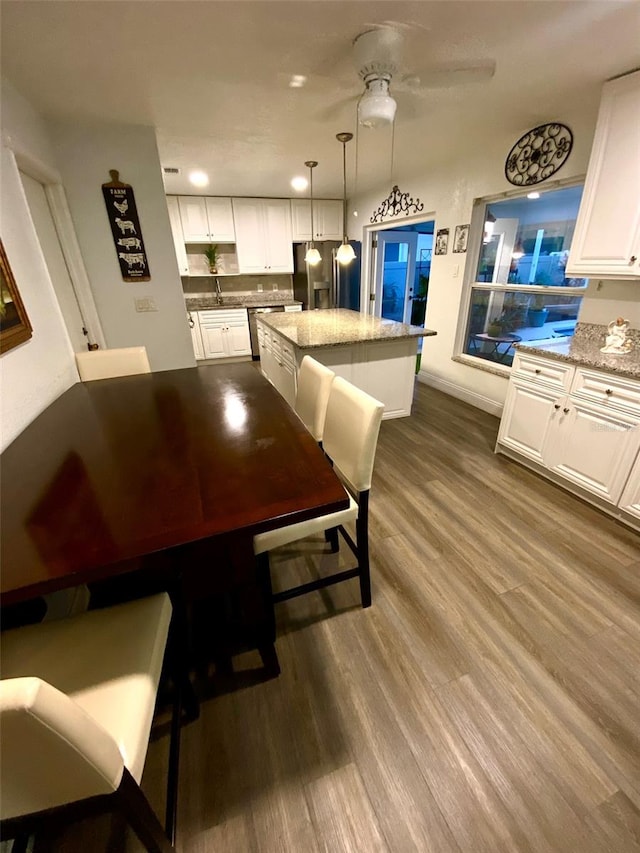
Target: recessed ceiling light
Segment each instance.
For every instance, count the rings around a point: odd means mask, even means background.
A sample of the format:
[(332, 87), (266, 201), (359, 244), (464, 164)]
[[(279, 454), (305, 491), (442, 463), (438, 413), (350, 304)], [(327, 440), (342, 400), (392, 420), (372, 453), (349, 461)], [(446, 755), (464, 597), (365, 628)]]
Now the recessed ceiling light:
[(290, 88), (302, 88), (307, 81), (307, 77), (304, 75), (292, 75), (290, 79), (288, 84)]
[(535, 191), (527, 194), (527, 198), (532, 200), (539, 199), (540, 197), (540, 193)]
[(295, 176), (291, 181), (291, 185), (293, 189), (299, 192), (305, 191), (308, 185), (308, 181), (305, 177), (301, 176)]
[(201, 187), (207, 186), (209, 183), (209, 179), (207, 174), (202, 171), (194, 171), (189, 174), (189, 180), (194, 186)]

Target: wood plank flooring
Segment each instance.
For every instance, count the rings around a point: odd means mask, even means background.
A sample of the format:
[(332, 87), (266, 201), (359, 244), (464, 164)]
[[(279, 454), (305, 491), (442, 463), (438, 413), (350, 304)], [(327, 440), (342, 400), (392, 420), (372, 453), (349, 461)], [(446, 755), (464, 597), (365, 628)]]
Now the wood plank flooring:
[[(178, 849), (187, 853), (343, 853), (410, 853), (544, 852), (623, 853), (640, 850), (640, 546), (638, 536), (586, 504), (493, 451), (498, 419), (420, 384), (412, 417), (382, 423), (371, 499), (372, 609), (361, 610), (355, 581), (278, 606), (278, 650), (283, 672), (278, 679), (212, 698), (203, 704), (201, 719), (183, 730)], [(307, 540), (300, 551), (284, 547), (271, 559), (276, 589), (332, 569), (349, 555), (332, 556), (320, 538)], [(161, 811), (167, 745), (164, 739), (151, 744), (143, 786)]]

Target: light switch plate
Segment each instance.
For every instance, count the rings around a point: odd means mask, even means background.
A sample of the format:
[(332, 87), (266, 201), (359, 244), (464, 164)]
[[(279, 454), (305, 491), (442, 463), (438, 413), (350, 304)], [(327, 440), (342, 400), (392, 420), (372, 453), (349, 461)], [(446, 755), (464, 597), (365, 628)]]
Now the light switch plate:
[(136, 312), (154, 312), (158, 310), (155, 301), (152, 297), (143, 297), (141, 298), (135, 298), (134, 300), (135, 308)]

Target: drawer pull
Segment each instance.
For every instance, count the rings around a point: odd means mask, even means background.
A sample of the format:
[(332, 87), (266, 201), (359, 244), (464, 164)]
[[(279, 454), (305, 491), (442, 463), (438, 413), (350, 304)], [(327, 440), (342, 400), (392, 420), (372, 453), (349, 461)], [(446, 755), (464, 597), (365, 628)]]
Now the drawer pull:
[(630, 259), (630, 263), (632, 264), (636, 262), (637, 258), (635, 255), (632, 255)]
[(540, 374), (542, 372), (540, 368), (536, 368), (535, 370), (535, 374)]
[(561, 408), (560, 404), (554, 404), (554, 408), (555, 410), (559, 410)]
[(564, 407), (566, 408), (563, 408), (563, 412), (566, 414), (569, 413), (570, 409), (568, 407)]
[(613, 394), (613, 390), (611, 389), (607, 389), (606, 388), (605, 393), (607, 396), (611, 396)]

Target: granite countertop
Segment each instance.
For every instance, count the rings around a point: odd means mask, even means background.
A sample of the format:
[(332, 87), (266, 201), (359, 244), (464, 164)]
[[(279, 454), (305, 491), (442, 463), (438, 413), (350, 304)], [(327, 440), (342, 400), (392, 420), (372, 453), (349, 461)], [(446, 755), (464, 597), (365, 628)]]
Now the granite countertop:
[(261, 322), (278, 332), (300, 349), (337, 346), (347, 344), (374, 341), (388, 341), (437, 335), (435, 331), (379, 318), (363, 315), (355, 311), (344, 309), (320, 309), (293, 313), (270, 314), (259, 317)]
[(546, 342), (522, 342), (515, 345), (519, 352), (542, 355), (581, 366), (605, 371), (632, 378), (640, 379), (640, 330), (629, 329), (628, 336), (633, 342), (633, 349), (624, 355), (606, 354), (600, 352), (600, 348), (604, 345), (607, 327), (603, 325), (583, 323), (577, 323), (574, 337), (556, 339)]
[(218, 304), (215, 294), (199, 294), (185, 295), (186, 310), (190, 311), (220, 309), (277, 306), (302, 305), (302, 303), (293, 299), (290, 295), (274, 292), (266, 292), (239, 296), (222, 295), (222, 303)]

